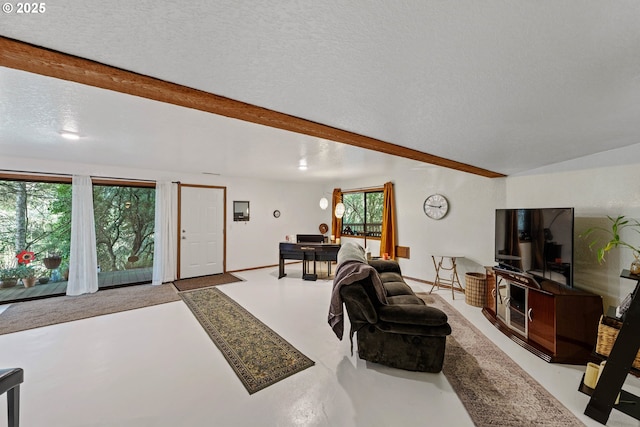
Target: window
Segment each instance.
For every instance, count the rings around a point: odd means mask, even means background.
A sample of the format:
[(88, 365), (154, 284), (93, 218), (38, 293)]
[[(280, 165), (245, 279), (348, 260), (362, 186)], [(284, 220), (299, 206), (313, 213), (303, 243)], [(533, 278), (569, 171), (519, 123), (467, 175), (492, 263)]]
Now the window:
[(381, 238), (382, 228), (382, 222), (384, 203), (384, 193), (380, 190), (372, 190), (374, 191), (352, 192), (343, 192), (343, 202), (345, 206), (345, 213), (342, 220), (342, 235), (349, 235)]
[[(32, 298), (65, 294), (68, 278), (71, 232), (72, 187), (70, 178), (39, 176), (13, 176), (3, 175), (0, 179), (0, 304)], [(153, 261), (155, 206), (155, 183), (135, 183), (115, 181), (94, 182), (94, 211), (98, 265), (98, 282), (100, 288), (151, 281)], [(19, 265), (16, 255), (25, 250), (28, 257), (33, 259), (27, 264)], [(27, 286), (25, 279), (27, 273), (39, 280)]]
[[(64, 293), (66, 288), (65, 274), (68, 270), (71, 227), (71, 185), (63, 179), (52, 181), (30, 179), (0, 179), (0, 304), (38, 296)], [(26, 263), (19, 264), (16, 255), (23, 251), (33, 252), (33, 259)], [(34, 277), (38, 279), (37, 285), (24, 283), (27, 277)]]

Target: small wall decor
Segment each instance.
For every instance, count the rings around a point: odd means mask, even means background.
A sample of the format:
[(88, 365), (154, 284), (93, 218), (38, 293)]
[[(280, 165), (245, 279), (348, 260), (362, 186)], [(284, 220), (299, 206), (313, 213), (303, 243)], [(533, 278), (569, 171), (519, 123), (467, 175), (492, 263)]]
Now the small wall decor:
[(443, 218), (447, 214), (449, 207), (448, 201), (443, 195), (437, 194), (433, 194), (428, 197), (425, 201), (423, 207), (424, 213), (429, 217), (437, 220)]
[(279, 218), (281, 214), (279, 210), (274, 210), (273, 213), (274, 218)]
[(249, 221), (250, 217), (249, 205), (249, 201), (234, 201), (233, 203), (234, 221)]

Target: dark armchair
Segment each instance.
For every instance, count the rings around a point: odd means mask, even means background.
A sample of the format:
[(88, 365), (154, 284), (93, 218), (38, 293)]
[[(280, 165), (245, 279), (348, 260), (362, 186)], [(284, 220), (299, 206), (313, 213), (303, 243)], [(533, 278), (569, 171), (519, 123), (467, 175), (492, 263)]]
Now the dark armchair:
[[(370, 277), (350, 283), (339, 288), (339, 292), (346, 309), (351, 325), (351, 335), (356, 334), (358, 353), (361, 359), (407, 370), (429, 372), (440, 372), (444, 361), (446, 337), (452, 332), (446, 314), (437, 308), (426, 306), (423, 300), (419, 298), (403, 280), (400, 268), (396, 261), (372, 260), (369, 264), (378, 274), (386, 295), (386, 302), (381, 300)], [(336, 273), (336, 279), (340, 276), (340, 264)]]

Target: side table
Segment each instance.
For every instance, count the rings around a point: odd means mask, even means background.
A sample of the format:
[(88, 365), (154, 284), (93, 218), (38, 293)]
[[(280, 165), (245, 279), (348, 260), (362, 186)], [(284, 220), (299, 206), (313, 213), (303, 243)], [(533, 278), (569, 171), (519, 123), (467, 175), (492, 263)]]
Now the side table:
[[(465, 257), (458, 255), (431, 255), (436, 274), (432, 287), (429, 293), (431, 293), (436, 286), (439, 290), (441, 285), (448, 285), (445, 287), (450, 287), (452, 292), (452, 298), (455, 299), (454, 291), (457, 290), (464, 293), (464, 288), (462, 288), (458, 275), (457, 270), (456, 260)], [(441, 275), (445, 271), (450, 271), (450, 279), (442, 278)], [(449, 260), (448, 265), (444, 265), (444, 260)]]

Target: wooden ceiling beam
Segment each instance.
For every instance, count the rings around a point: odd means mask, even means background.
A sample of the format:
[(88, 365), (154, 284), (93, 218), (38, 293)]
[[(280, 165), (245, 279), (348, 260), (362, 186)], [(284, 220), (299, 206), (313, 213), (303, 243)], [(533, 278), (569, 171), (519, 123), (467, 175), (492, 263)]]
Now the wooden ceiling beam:
[(304, 119), (195, 89), (148, 76), (117, 68), (93, 61), (0, 36), (0, 66), (11, 68), (127, 94), (263, 125), (363, 148), (491, 178), (505, 176), (495, 172), (430, 154)]

